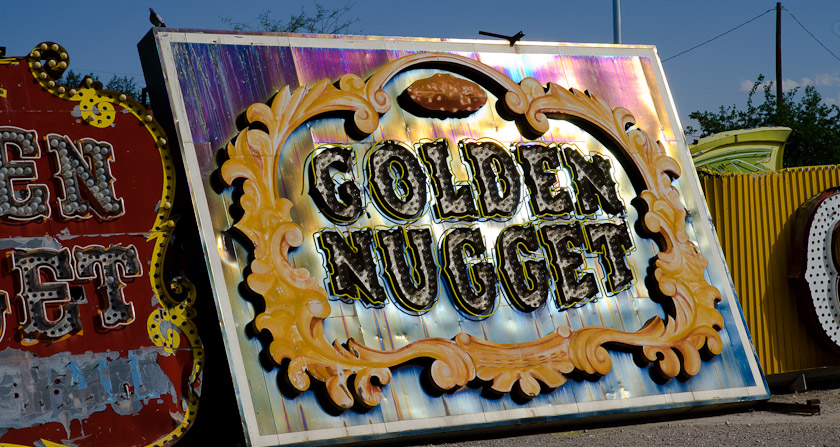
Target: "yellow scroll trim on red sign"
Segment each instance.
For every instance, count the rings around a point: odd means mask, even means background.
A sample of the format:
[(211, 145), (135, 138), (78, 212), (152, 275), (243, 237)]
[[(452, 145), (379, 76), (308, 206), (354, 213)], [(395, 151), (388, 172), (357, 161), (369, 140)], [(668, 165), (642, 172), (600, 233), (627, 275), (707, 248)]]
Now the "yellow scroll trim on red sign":
[[(635, 124), (634, 116), (624, 108), (613, 109), (594, 95), (548, 83), (547, 89), (531, 77), (518, 84), (493, 68), (466, 57), (443, 53), (420, 53), (394, 60), (377, 70), (366, 82), (354, 74), (343, 75), (336, 88), (327, 78), (291, 91), (287, 86), (269, 104), (252, 104), (245, 115), (250, 123), (263, 123), (267, 132), (258, 127), (244, 130), (226, 149), (230, 158), (223, 164), (221, 174), (228, 184), (244, 178), (241, 206), (245, 215), (234, 225), (254, 244), (254, 257), (246, 285), (265, 299), (265, 311), (255, 318), (256, 329), (272, 332), (269, 354), (279, 364), (288, 359), (288, 380), (299, 392), (309, 389), (312, 378), (323, 383), (332, 402), (345, 410), (358, 403), (372, 408), (382, 402), (381, 388), (391, 380), (391, 368), (417, 358), (432, 359), (430, 379), (444, 391), (463, 385), (476, 378), (488, 382), (493, 390), (507, 394), (516, 383), (525, 395), (533, 397), (541, 392), (540, 381), (549, 389), (564, 385), (567, 375), (575, 370), (601, 376), (611, 371), (611, 358), (604, 345), (610, 343), (635, 349), (668, 378), (697, 375), (701, 366), (700, 350), (719, 355), (723, 347), (718, 332), (724, 325), (722, 316), (714, 307), (721, 293), (707, 282), (702, 273), (708, 263), (685, 232), (686, 213), (677, 190), (670, 183), (680, 175), (680, 164), (667, 155), (663, 146)], [(391, 109), (391, 98), (382, 88), (393, 76), (411, 67), (428, 63), (455, 65), (504, 90), (504, 106), (521, 121), (527, 132), (537, 136), (549, 130), (548, 118), (567, 118), (593, 124), (633, 165), (625, 167), (640, 179), (636, 187), (647, 207), (641, 223), (654, 236), (662, 249), (656, 258), (654, 274), (661, 295), (672, 302), (676, 312), (665, 320), (655, 316), (634, 333), (603, 327), (587, 327), (576, 331), (564, 326), (537, 340), (522, 344), (499, 344), (461, 333), (452, 339), (428, 338), (394, 350), (372, 349), (350, 338), (344, 345), (326, 340), (322, 321), (331, 314), (326, 289), (305, 269), (290, 265), (287, 252), (303, 243), (302, 228), (290, 218), (292, 202), (279, 196), (277, 167), (283, 146), (291, 133), (309, 119), (327, 112), (352, 112), (356, 128), (367, 135), (379, 125), (379, 116)]]

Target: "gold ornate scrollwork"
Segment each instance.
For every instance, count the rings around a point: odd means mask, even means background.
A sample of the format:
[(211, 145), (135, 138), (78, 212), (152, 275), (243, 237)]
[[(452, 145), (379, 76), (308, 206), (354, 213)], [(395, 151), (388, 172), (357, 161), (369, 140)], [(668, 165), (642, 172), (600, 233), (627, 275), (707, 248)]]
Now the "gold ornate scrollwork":
[[(446, 391), (479, 378), (497, 392), (508, 393), (516, 383), (525, 395), (533, 397), (541, 392), (540, 382), (550, 389), (561, 386), (573, 370), (602, 375), (611, 371), (611, 359), (605, 345), (615, 344), (637, 349), (667, 377), (692, 376), (700, 372), (700, 349), (716, 355), (723, 349), (719, 333), (724, 319), (714, 306), (721, 294), (702, 276), (707, 261), (688, 238), (685, 228), (686, 213), (671, 182), (680, 176), (680, 167), (647, 132), (633, 126), (635, 119), (625, 108), (613, 109), (594, 95), (549, 84), (546, 89), (532, 77), (517, 84), (494, 69), (469, 58), (445, 53), (425, 53), (406, 56), (382, 66), (366, 81), (352, 73), (341, 77), (336, 88), (326, 79), (292, 91), (286, 86), (269, 105), (255, 103), (247, 111), (247, 120), (266, 127), (243, 130), (227, 148), (229, 158), (221, 167), (222, 178), (229, 184), (244, 178), (243, 193), (240, 203), (245, 215), (234, 225), (254, 244), (254, 257), (246, 285), (265, 299), (265, 311), (255, 318), (256, 329), (273, 334), (267, 351), (278, 364), (288, 359), (288, 380), (299, 392), (310, 388), (312, 378), (325, 384), (331, 402), (346, 410), (358, 402), (371, 408), (381, 402), (381, 387), (390, 382), (391, 368), (417, 358), (431, 359), (430, 374), (433, 384)], [(504, 106), (519, 118), (524, 129), (538, 135), (549, 130), (548, 118), (568, 118), (586, 121), (600, 130), (630, 162), (641, 177), (644, 189), (639, 196), (648, 206), (641, 225), (657, 237), (662, 249), (655, 262), (654, 274), (661, 294), (672, 302), (676, 312), (664, 321), (656, 316), (634, 333), (603, 327), (588, 327), (575, 331), (565, 326), (537, 340), (522, 344), (498, 344), (461, 333), (451, 340), (435, 338), (420, 340), (393, 351), (375, 350), (350, 339), (344, 345), (326, 341), (322, 322), (331, 312), (326, 290), (304, 269), (291, 266), (287, 251), (303, 243), (302, 229), (290, 219), (291, 201), (278, 196), (277, 163), (286, 140), (296, 127), (323, 112), (352, 111), (354, 125), (366, 135), (377, 128), (379, 115), (390, 110), (391, 100), (382, 87), (396, 74), (413, 66), (444, 63), (475, 74), (504, 92)]]

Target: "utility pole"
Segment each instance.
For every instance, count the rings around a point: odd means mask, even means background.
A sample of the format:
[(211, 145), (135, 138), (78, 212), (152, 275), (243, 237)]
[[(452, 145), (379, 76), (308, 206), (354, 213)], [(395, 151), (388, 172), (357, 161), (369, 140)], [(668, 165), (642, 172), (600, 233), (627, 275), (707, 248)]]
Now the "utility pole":
[(620, 4), (620, 0), (613, 0), (613, 24), (614, 40), (614, 44), (622, 44), (621, 33), (621, 23)]
[(777, 105), (777, 113), (781, 112), (783, 101), (782, 70), (781, 47), (781, 10), (782, 12), (781, 2), (777, 2), (776, 7), (776, 83)]

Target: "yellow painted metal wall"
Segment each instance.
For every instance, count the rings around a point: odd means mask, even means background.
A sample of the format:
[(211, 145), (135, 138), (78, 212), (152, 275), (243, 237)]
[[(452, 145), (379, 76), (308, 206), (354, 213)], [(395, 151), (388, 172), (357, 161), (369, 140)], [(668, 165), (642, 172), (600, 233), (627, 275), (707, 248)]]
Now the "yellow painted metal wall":
[(821, 167), (798, 168), (755, 174), (731, 174), (708, 176), (702, 182), (706, 197), (749, 329), (766, 375), (826, 366), (840, 365), (840, 355), (834, 354), (812, 335), (815, 328), (807, 328), (807, 319), (801, 317), (794, 289), (788, 282), (788, 275), (792, 264), (791, 235), (794, 213), (806, 201), (816, 194), (830, 187), (840, 185), (840, 166), (819, 166)]

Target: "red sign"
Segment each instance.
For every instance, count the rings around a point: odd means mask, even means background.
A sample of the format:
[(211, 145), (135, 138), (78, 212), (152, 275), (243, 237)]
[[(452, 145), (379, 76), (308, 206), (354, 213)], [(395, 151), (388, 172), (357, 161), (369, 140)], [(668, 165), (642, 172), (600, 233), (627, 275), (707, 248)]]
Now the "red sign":
[(61, 85), (56, 81), (67, 66), (68, 54), (57, 44), (43, 43), (27, 57), (0, 59), (0, 255), (4, 260), (0, 274), (0, 444), (35, 445), (44, 441), (76, 446), (172, 444), (193, 422), (197, 405), (202, 352), (192, 318), (193, 287), (177, 278), (178, 272), (164, 265), (174, 223), (169, 214), (174, 200), (175, 175), (162, 130), (141, 104), (121, 93), (104, 90), (89, 78), (78, 87)]

